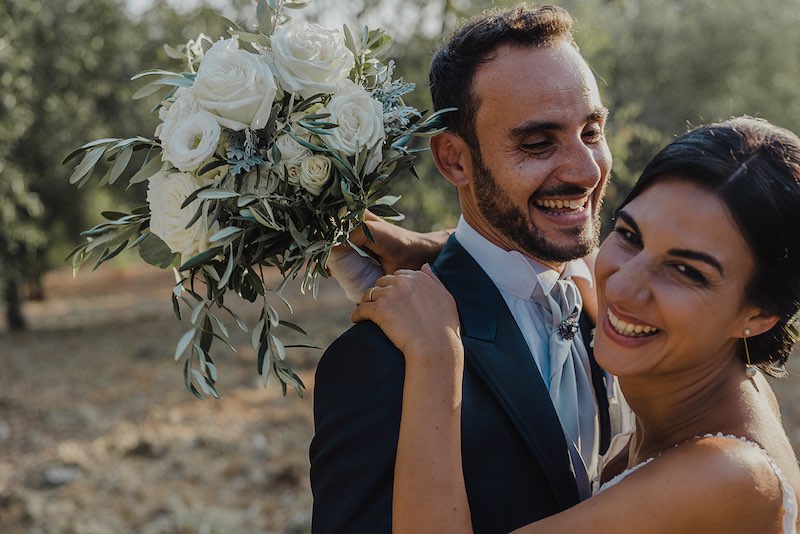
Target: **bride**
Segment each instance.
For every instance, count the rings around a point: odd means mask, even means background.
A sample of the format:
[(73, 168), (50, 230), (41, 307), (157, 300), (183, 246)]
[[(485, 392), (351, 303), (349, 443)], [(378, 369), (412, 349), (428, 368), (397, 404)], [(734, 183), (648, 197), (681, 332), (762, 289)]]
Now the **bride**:
[[(777, 401), (762, 373), (780, 377), (797, 336), (797, 321), (800, 304), (800, 138), (759, 119), (739, 118), (689, 131), (661, 151), (649, 164), (616, 215), (614, 230), (600, 248), (595, 265), (599, 308), (594, 348), (598, 363), (617, 377), (636, 418), (634, 433), (617, 437), (604, 459), (593, 497), (562, 513), (521, 528), (519, 532), (671, 533), (680, 532), (796, 533), (800, 475), (797, 458), (782, 427)], [(400, 433), (394, 479), (393, 530), (397, 532), (471, 532), (470, 513), (461, 466), (461, 447), (445, 448), (442, 443), (460, 443), (461, 380), (464, 362), (456, 304), (428, 266), (421, 271), (402, 270), (379, 279), (352, 315), (355, 321), (373, 320), (405, 355), (406, 367)]]

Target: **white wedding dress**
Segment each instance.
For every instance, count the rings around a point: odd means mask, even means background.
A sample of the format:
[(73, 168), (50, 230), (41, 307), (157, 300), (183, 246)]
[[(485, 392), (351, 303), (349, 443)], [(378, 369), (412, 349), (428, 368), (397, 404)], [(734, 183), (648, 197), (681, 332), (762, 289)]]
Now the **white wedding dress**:
[[(716, 434), (706, 434), (702, 436), (697, 436), (693, 439), (698, 439), (706, 437), (719, 437), (741, 441), (757, 449), (765, 456), (779, 481), (783, 496), (783, 516), (782, 520), (783, 534), (797, 534), (798, 502), (793, 488), (787, 481), (778, 466), (762, 447), (756, 443), (740, 437), (720, 433)], [(599, 484), (599, 476), (594, 479), (594, 491), (595, 495), (612, 487), (624, 480), (627, 476), (648, 464), (657, 458), (657, 456), (648, 459), (622, 472), (604, 483)], [(630, 434), (622, 434), (614, 437), (607, 452), (601, 461), (601, 467), (608, 460), (612, 459), (627, 446)]]

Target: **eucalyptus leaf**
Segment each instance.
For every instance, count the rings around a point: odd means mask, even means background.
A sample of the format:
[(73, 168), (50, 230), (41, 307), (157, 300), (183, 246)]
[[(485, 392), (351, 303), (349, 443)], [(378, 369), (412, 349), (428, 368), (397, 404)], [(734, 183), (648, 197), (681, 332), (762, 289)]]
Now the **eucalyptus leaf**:
[(146, 76), (158, 75), (167, 76), (180, 76), (180, 74), (173, 72), (164, 70), (153, 69), (151, 70), (143, 71), (131, 77), (130, 80), (134, 81)]
[(190, 320), (192, 324), (196, 324), (199, 317), (201, 313), (206, 307), (206, 303), (203, 301), (197, 304), (192, 311), (191, 318)]
[(86, 149), (98, 146), (98, 145), (109, 144), (121, 140), (118, 138), (104, 138), (89, 142), (83, 145), (80, 149)]
[(113, 185), (118, 178), (126, 168), (130, 160), (133, 153), (133, 148), (126, 148), (118, 153), (113, 163), (104, 177), (102, 178), (101, 183), (107, 182), (109, 185)]
[(222, 290), (227, 284), (230, 278), (236, 263), (236, 259), (234, 255), (232, 249), (231, 251), (226, 268), (223, 274), (218, 281), (217, 285), (217, 289)]
[(188, 347), (194, 337), (196, 330), (194, 327), (185, 333), (180, 339), (177, 344), (174, 358), (175, 361), (179, 360)]
[(283, 362), (286, 358), (286, 350), (284, 345), (280, 339), (274, 335), (271, 335), (271, 340), (274, 345), (280, 359)]
[(234, 191), (229, 191), (218, 189), (208, 189), (198, 193), (197, 197), (202, 199), (217, 200), (223, 199), (234, 198), (240, 196), (240, 194)]
[(170, 250), (168, 245), (163, 240), (153, 233), (148, 233), (138, 246), (138, 251), (141, 258), (146, 262), (160, 268), (166, 268), (173, 264), (177, 255)]
[(159, 157), (153, 157), (133, 175), (129, 181), (129, 186), (145, 181), (161, 170), (163, 164)]
[(142, 99), (156, 93), (164, 88), (163, 86), (148, 83), (133, 93), (131, 99), (136, 100)]
[(223, 247), (214, 247), (206, 251), (198, 254), (197, 254), (182, 264), (179, 268), (180, 271), (184, 271), (189, 270), (202, 264), (218, 255), (223, 251)]
[(85, 176), (91, 173), (97, 163), (102, 157), (105, 151), (105, 147), (96, 147), (89, 150), (81, 161), (76, 167), (69, 179), (69, 184), (75, 184)]
[(209, 238), (209, 242), (216, 242), (240, 232), (244, 229), (238, 227), (230, 226), (232, 227), (227, 227), (220, 230), (214, 234)]
[(280, 320), (279, 323), (281, 325), (296, 331), (299, 333), (307, 336), (308, 335), (306, 331), (296, 324), (293, 323), (288, 321), (282, 320)]

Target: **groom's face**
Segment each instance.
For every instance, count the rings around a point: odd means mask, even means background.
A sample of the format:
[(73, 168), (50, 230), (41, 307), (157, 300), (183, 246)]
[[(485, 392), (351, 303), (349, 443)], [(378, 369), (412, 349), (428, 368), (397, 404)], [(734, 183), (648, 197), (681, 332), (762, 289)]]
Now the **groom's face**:
[(504, 248), (518, 250), (547, 264), (556, 264), (586, 255), (598, 243), (600, 203), (611, 166), (611, 159), (604, 133), (607, 111), (602, 105), (595, 80), (587, 64), (572, 45), (564, 41), (548, 48), (502, 47), (476, 73), (472, 89), (479, 102), (474, 125), (481, 150), (472, 150), (472, 184), (462, 195), (462, 207), (473, 215), (470, 223)]

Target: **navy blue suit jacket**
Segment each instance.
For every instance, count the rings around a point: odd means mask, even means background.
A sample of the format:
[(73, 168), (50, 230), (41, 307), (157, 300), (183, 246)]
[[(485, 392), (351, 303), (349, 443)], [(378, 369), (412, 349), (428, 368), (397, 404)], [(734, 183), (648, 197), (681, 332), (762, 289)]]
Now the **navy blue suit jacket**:
[[(505, 533), (575, 505), (579, 498), (562, 429), (546, 388), (525, 341), (503, 299), (491, 280), (455, 238), (451, 238), (432, 268), (455, 298), (460, 316), (466, 363), (464, 373), (462, 416), (462, 451), (464, 475), (475, 533)], [(312, 490), (314, 497), (312, 532), (391, 533), (392, 484), (400, 420), (404, 371), (404, 357), (373, 322), (361, 322), (336, 339), (322, 357), (317, 370), (314, 391), (315, 434), (310, 449)], [(589, 351), (601, 415), (601, 448), (606, 447), (609, 439), (608, 406), (601, 373)]]

